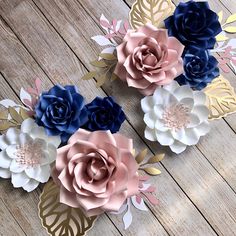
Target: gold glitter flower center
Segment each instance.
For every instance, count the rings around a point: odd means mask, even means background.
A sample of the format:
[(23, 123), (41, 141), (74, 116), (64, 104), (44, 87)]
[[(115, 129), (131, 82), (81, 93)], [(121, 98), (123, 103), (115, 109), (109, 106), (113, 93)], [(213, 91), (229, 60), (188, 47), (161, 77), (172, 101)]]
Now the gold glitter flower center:
[(30, 142), (23, 145), (17, 145), (16, 148), (17, 149), (16, 154), (17, 158), (16, 161), (21, 165), (25, 165), (28, 167), (33, 167), (39, 165), (42, 158), (42, 143), (38, 142), (36, 143)]
[(182, 128), (185, 128), (189, 122), (190, 122), (189, 117), (190, 112), (188, 107), (187, 107), (183, 104), (179, 103), (179, 104), (172, 105), (166, 108), (163, 113), (162, 118), (164, 122), (165, 126), (171, 129), (178, 130)]

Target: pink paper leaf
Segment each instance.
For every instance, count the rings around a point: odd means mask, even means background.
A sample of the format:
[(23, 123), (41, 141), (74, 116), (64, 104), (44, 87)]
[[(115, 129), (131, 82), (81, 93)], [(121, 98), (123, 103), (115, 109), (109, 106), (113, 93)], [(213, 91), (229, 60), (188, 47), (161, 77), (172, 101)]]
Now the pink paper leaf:
[(37, 90), (37, 95), (40, 95), (41, 91), (42, 81), (41, 80), (37, 78), (35, 81), (35, 85)]
[(137, 209), (143, 211), (148, 211), (148, 209), (145, 204), (143, 199), (140, 197), (139, 196), (140, 200), (141, 201), (138, 201), (136, 200), (137, 196), (132, 196), (131, 199), (133, 206)]
[(101, 26), (106, 28), (110, 28), (110, 24), (106, 21), (102, 20), (100, 20), (100, 24)]
[(143, 193), (148, 200), (151, 204), (156, 205), (159, 203), (158, 199), (153, 195), (148, 193), (144, 193), (143, 191)]

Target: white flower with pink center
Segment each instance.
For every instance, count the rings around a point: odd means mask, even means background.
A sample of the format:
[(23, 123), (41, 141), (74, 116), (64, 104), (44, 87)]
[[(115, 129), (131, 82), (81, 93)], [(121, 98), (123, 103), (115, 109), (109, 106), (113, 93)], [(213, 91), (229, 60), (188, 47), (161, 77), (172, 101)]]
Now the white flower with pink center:
[(157, 88), (152, 96), (148, 96), (142, 99), (141, 102), (142, 109), (145, 113), (144, 117), (144, 121), (146, 125), (145, 134), (145, 138), (151, 141), (158, 141), (161, 145), (170, 146), (172, 151), (178, 154), (184, 151), (187, 146), (196, 145), (201, 137), (207, 134), (210, 129), (208, 121), (208, 117), (209, 111), (206, 105), (206, 97), (203, 91), (193, 91), (188, 85), (180, 86), (175, 80), (171, 84)]
[(20, 130), (15, 128), (9, 128), (6, 134), (0, 136), (0, 147), (2, 151), (0, 153), (0, 178), (11, 178), (11, 181), (14, 187), (17, 188), (21, 187), (28, 192), (32, 191), (38, 187), (39, 183), (43, 183), (47, 182), (50, 176), (51, 171), (50, 164), (55, 161), (57, 154), (57, 148), (60, 143), (60, 136), (47, 136), (43, 127), (39, 127), (34, 120), (29, 118), (24, 121), (23, 122)]

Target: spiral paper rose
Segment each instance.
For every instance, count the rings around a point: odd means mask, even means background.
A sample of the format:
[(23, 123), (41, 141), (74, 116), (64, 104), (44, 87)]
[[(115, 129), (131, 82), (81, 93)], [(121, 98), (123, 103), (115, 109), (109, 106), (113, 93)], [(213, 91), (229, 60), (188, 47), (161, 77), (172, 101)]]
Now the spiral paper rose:
[(209, 54), (208, 50), (204, 50), (196, 48), (189, 48), (185, 53), (183, 57), (184, 59), (184, 74), (181, 75), (176, 79), (180, 85), (184, 85), (186, 84), (193, 88), (193, 89), (200, 90), (206, 87), (208, 83), (209, 83), (215, 78), (220, 75), (219, 74), (218, 61), (217, 62), (216, 58)]
[(221, 26), (218, 20), (218, 15), (210, 9), (208, 2), (198, 2), (190, 1), (185, 3), (180, 3), (176, 8), (173, 15), (169, 17), (165, 20), (165, 25), (168, 30), (169, 35), (173, 36), (179, 39), (179, 41), (185, 45), (186, 47), (191, 46), (195, 46), (204, 49), (212, 49), (216, 41), (215, 37), (222, 31)]
[(75, 134), (71, 136), (67, 145), (58, 149), (58, 154), (55, 167), (53, 171), (53, 177), (55, 181), (60, 187), (60, 201), (65, 204), (75, 208), (82, 207), (88, 216), (97, 215), (107, 211), (118, 211), (127, 198), (138, 193), (138, 184), (139, 180), (137, 172), (138, 166), (131, 152), (133, 147), (132, 140), (125, 137), (119, 134), (113, 134), (109, 131), (98, 131), (90, 132), (80, 128)]
[(56, 135), (60, 135), (63, 143), (67, 141), (70, 136), (80, 127), (87, 121), (87, 114), (85, 109), (83, 109), (84, 103), (84, 99), (78, 92), (76, 86), (67, 86), (63, 87), (59, 85), (56, 85), (47, 92), (42, 93), (39, 99), (39, 101), (35, 108), (36, 116), (36, 121), (40, 126), (44, 126), (47, 134), (51, 136)]
[(87, 110), (88, 116), (88, 121), (85, 125), (84, 128), (85, 128), (91, 131), (102, 130), (109, 130), (113, 133), (119, 131), (121, 125), (124, 121), (125, 119), (125, 115), (121, 107), (114, 101), (112, 97), (106, 97), (104, 98), (96, 97), (93, 101), (85, 106)]
[(176, 77), (182, 73), (183, 69), (183, 65), (181, 57), (184, 47), (175, 37), (168, 37), (166, 29), (158, 29), (148, 23), (147, 25), (140, 27), (137, 31), (129, 30), (124, 38), (124, 42), (117, 47), (117, 52), (118, 62), (114, 72), (122, 80), (128, 82), (128, 86), (136, 88), (144, 95), (151, 95), (158, 86), (168, 84)]

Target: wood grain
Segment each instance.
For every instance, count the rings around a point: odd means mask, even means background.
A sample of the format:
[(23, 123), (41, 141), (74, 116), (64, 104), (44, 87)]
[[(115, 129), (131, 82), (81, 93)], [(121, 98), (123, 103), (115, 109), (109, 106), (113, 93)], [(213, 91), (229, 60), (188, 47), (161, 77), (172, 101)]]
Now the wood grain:
[[(53, 83), (72, 84), (78, 85), (82, 94), (90, 101), (96, 96), (112, 95), (123, 106), (128, 118), (120, 132), (134, 139), (136, 149), (140, 150), (146, 147), (153, 153), (163, 151), (159, 145), (144, 141), (143, 134), (144, 127), (139, 102), (142, 96), (119, 81), (106, 85), (101, 89), (96, 88), (94, 81), (81, 81), (80, 79), (87, 71), (93, 69), (88, 61), (95, 60), (100, 49), (89, 37), (103, 32), (97, 23), (99, 18), (102, 13), (110, 19), (116, 18), (126, 19), (128, 14), (130, 5), (134, 1), (111, 0), (97, 1), (87, 0), (0, 0), (0, 7), (1, 20), (0, 25), (0, 71), (5, 78), (0, 76), (0, 82), (1, 88), (0, 97), (18, 99), (14, 92), (18, 95), (23, 83), (26, 86), (31, 84), (36, 77), (42, 78), (44, 90), (50, 88)], [(125, 232), (123, 228), (121, 217), (102, 215), (88, 235), (175, 235), (235, 235), (236, 229), (236, 201), (235, 192), (236, 184), (235, 133), (236, 127), (235, 114), (226, 118), (227, 124), (223, 119), (212, 123), (212, 131), (195, 147), (190, 148), (183, 154), (177, 157), (164, 148), (168, 155), (158, 167), (163, 172), (160, 176), (152, 178), (153, 184), (157, 186), (160, 203), (157, 207), (149, 206), (152, 212), (135, 212), (132, 226)], [(14, 215), (12, 226), (18, 233), (17, 235), (47, 235), (42, 229), (37, 215), (37, 205), (40, 189), (28, 195), (9, 187), (9, 182), (0, 180), (0, 197), (3, 203), (3, 209), (0, 213), (1, 220), (1, 214)], [(226, 17), (229, 12), (220, 1), (210, 1), (216, 11), (222, 8)], [(236, 87), (235, 73), (231, 73), (224, 76)], [(5, 235), (10, 224), (1, 224), (0, 234)], [(221, 0), (225, 4), (233, 4), (226, 0)]]

